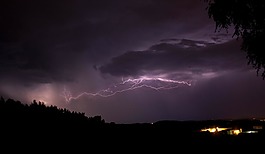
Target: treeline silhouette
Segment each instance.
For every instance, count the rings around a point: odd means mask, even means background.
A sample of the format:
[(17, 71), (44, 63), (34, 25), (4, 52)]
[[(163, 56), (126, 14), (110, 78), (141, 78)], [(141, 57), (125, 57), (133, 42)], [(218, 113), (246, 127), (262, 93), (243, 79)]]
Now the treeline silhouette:
[(180, 145), (187, 145), (191, 146), (198, 145), (231, 145), (254, 144), (265, 144), (265, 134), (263, 130), (262, 133), (254, 135), (243, 135), (233, 136), (224, 134), (220, 135), (213, 135), (209, 133), (203, 133), (199, 132), (200, 129), (210, 126), (217, 125), (229, 127), (233, 126), (248, 127), (254, 125), (259, 125), (265, 128), (265, 122), (257, 120), (232, 121), (228, 120), (190, 121), (169, 121), (165, 120), (152, 123), (117, 124), (113, 122), (107, 123), (101, 116), (87, 117), (84, 113), (72, 111), (52, 105), (48, 106), (41, 102), (34, 101), (29, 104), (24, 104), (19, 101), (11, 99), (5, 100), (2, 96), (0, 99), (0, 139), (6, 143), (11, 143), (12, 146), (16, 146), (22, 143), (29, 143), (36, 147), (43, 148), (42, 145), (48, 142), (55, 145), (59, 143), (71, 146), (78, 146), (85, 143), (85, 147), (89, 145), (89, 149), (98, 146), (107, 147), (105, 146), (119, 147), (135, 149), (144, 148), (153, 148), (160, 147), (165, 148), (180, 147)]
[(89, 126), (92, 127), (99, 126), (105, 123), (104, 119), (101, 118), (101, 116), (87, 117), (84, 113), (73, 111), (63, 108), (59, 108), (53, 105), (48, 106), (43, 103), (39, 101), (33, 100), (33, 102), (29, 104), (25, 104), (19, 101), (16, 101), (10, 98), (6, 100), (1, 96), (0, 103), (0, 117), (1, 125), (6, 127), (10, 126), (20, 128), (18, 127), (31, 128), (36, 128), (40, 129), (44, 127), (53, 126), (53, 127), (57, 126), (72, 127), (85, 127)]

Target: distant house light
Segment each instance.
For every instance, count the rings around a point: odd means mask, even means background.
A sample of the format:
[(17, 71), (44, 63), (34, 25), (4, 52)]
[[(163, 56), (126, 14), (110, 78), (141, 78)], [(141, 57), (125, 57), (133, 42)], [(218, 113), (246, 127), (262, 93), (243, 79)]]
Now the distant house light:
[(249, 134), (254, 133), (258, 133), (258, 131), (245, 131), (241, 133), (248, 133)]
[(261, 126), (253, 126), (253, 129), (259, 129), (260, 130), (264, 128)]
[(232, 130), (228, 130), (227, 133), (227, 134), (232, 135), (237, 135), (241, 133), (242, 133), (242, 129), (230, 129)]
[(213, 133), (223, 131), (229, 129), (227, 128), (222, 128), (216, 127), (213, 127), (209, 128), (201, 129), (201, 132), (203, 132), (207, 131), (211, 133)]

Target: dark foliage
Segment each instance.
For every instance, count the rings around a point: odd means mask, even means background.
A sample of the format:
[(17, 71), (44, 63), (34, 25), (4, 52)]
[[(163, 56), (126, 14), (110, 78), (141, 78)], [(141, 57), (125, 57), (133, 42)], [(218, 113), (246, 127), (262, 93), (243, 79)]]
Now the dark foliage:
[(85, 116), (85, 113), (70, 111), (64, 108), (59, 108), (53, 105), (49, 106), (46, 105), (42, 102), (38, 102), (35, 100), (30, 104), (24, 104), (18, 101), (11, 99), (4, 100), (1, 96), (0, 103), (0, 120), (2, 126), (10, 126), (20, 128), (34, 128), (39, 129), (52, 126), (53, 127), (59, 126), (76, 128), (80, 128), (90, 126), (96, 126), (101, 125), (105, 123), (101, 116), (89, 117)]
[(222, 29), (228, 30), (230, 28), (234, 28), (234, 36), (242, 38), (242, 44), (241, 49), (247, 53), (248, 64), (251, 64), (257, 71), (258, 76), (261, 72), (261, 76), (265, 79), (265, 48), (264, 44), (265, 36), (265, 1), (259, 0), (204, 0), (209, 3), (207, 9), (209, 17), (215, 21), (216, 25), (216, 30), (218, 31)]

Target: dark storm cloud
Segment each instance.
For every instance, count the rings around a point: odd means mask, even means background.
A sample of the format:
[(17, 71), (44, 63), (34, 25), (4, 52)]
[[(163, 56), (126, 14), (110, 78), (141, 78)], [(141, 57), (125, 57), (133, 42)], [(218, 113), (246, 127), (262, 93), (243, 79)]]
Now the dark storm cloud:
[[(166, 1), (158, 0), (136, 1), (132, 0), (126, 1), (118, 0), (114, 1), (100, 0), (78, 0), (74, 1), (70, 0), (60, 0), (56, 1), (44, 0), (34, 1), (36, 0), (9, 0), (1, 2), (0, 11), (0, 51), (0, 68), (2, 79), (13, 77), (17, 80), (23, 82), (30, 82), (41, 83), (74, 80), (76, 74), (80, 73), (85, 66), (109, 57), (118, 54), (144, 40), (148, 40), (154, 36), (159, 36), (165, 29), (169, 23), (173, 23), (181, 25), (181, 32), (197, 29), (205, 24), (197, 13), (198, 19), (193, 20), (192, 16), (204, 5), (202, 1), (176, 1), (172, 0)], [(196, 22), (197, 27), (192, 24), (187, 24), (190, 22)], [(190, 27), (184, 25), (193, 25)]]
[[(201, 22), (205, 21), (205, 19), (200, 17), (204, 14), (203, 10), (199, 10), (201, 9), (205, 9), (206, 7), (205, 3), (202, 2), (204, 1), (198, 0), (189, 1), (191, 0), (184, 1), (170, 0), (151, 0), (142, 2), (141, 1), (141, 5), (135, 5), (133, 9), (140, 18), (144, 19), (143, 21), (155, 23), (155, 22), (159, 22), (164, 21), (162, 22), (176, 20), (180, 22), (185, 21), (193, 20), (197, 22), (201, 20)], [(195, 20), (194, 19), (194, 15), (196, 15)]]
[[(85, 50), (92, 46), (89, 43), (93, 41), (97, 35), (100, 36), (102, 30), (106, 29), (101, 22), (101, 16), (104, 17), (104, 11), (108, 6), (108, 2), (103, 3), (99, 1), (90, 2), (86, 1), (40, 1), (26, 0), (24, 1), (13, 0), (9, 1), (6, 1), (1, 4), (1, 9), (0, 21), (1, 19), (0, 36), (0, 58), (1, 64), (0, 68), (1, 72), (1, 79), (6, 78), (14, 78), (11, 80), (17, 80), (23, 82), (43, 83), (72, 80), (80, 65), (84, 65), (82, 57), (86, 56)], [(102, 54), (97, 53), (99, 57)]]
[[(2, 78), (14, 78), (11, 80), (16, 80), (24, 82), (43, 83), (66, 80), (70, 80), (70, 73), (67, 71), (74, 68), (68, 63), (75, 60), (75, 55), (72, 54), (79, 51), (68, 49), (71, 48), (78, 47), (79, 43), (77, 41), (82, 41), (82, 36), (78, 37), (78, 30), (75, 30), (75, 35), (71, 35), (72, 32), (66, 31), (67, 27), (82, 18), (81, 14), (75, 6), (71, 7), (70, 1), (55, 1), (40, 1), (26, 0), (24, 1), (12, 0), (10, 1), (4, 1), (1, 5), (1, 16), (0, 14), (1, 26), (0, 46), (1, 50), (0, 57), (1, 64), (0, 68)], [(72, 41), (74, 37), (76, 41)], [(62, 46), (65, 44), (69, 44), (66, 46)]]
[(187, 74), (194, 75), (202, 75), (203, 73), (228, 71), (233, 70), (239, 70), (246, 65), (246, 59), (244, 59), (243, 55), (240, 50), (240, 45), (239, 40), (234, 40), (224, 43), (220, 44), (210, 43), (202, 41), (197, 41), (182, 39), (183, 40), (173, 39), (169, 39), (165, 40), (162, 40), (162, 42), (152, 46), (148, 49), (143, 51), (130, 51), (123, 54), (119, 56), (115, 57), (107, 64), (103, 65), (99, 68), (102, 73), (108, 73), (115, 76), (136, 76), (149, 74), (151, 75), (157, 72), (163, 73), (178, 72), (183, 75)]

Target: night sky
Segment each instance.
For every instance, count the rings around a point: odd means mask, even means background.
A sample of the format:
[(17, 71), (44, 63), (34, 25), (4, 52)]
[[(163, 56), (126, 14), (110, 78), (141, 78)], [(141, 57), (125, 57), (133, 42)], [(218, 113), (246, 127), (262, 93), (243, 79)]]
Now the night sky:
[(12, 98), (28, 104), (34, 100), (41, 101), (48, 105), (54, 105), (74, 111), (83, 112), (88, 116), (101, 115), (105, 121), (120, 123), (153, 122), (160, 120), (198, 120), (213, 119), (265, 117), (264, 108), (265, 82), (247, 62), (246, 53), (240, 50), (241, 40), (232, 37), (233, 31), (225, 31), (215, 32), (215, 22), (209, 18), (206, 9), (207, 3), (201, 0), (74, 0), (7, 0), (0, 3), (0, 95), (6, 98)]

